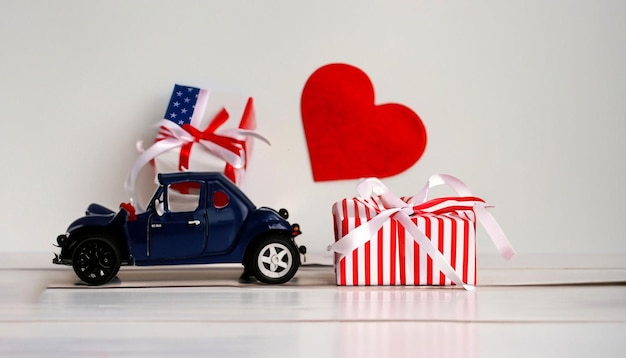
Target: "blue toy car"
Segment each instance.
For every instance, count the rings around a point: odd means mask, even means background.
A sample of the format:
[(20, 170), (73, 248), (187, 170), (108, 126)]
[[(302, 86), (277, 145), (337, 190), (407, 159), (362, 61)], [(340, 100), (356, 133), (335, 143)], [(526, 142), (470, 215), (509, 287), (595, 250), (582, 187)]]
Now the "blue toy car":
[(295, 237), (301, 233), (298, 223), (291, 225), (288, 221), (288, 212), (284, 208), (278, 211), (265, 207), (258, 208), (229, 180), (222, 173), (202, 172), (158, 174), (159, 186), (149, 203), (145, 212), (136, 215), (132, 206), (124, 204), (118, 213), (97, 204), (90, 204), (85, 215), (72, 223), (65, 234), (58, 236), (57, 243), (62, 251), (52, 261), (56, 264), (71, 265), (79, 279), (90, 285), (100, 285), (108, 282), (116, 276), (121, 265), (135, 265), (139, 266), (226, 263), (243, 263), (245, 277), (254, 277), (261, 282), (271, 284), (285, 283), (294, 276), (300, 265), (300, 254), (306, 254), (306, 247), (295, 244)]

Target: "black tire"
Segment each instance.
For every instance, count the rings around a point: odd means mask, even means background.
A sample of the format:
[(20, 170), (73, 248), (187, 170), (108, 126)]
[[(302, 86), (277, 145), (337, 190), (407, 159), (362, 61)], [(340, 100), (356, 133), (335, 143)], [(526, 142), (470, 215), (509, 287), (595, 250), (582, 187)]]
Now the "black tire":
[(119, 251), (116, 245), (109, 238), (101, 236), (93, 236), (85, 239), (78, 243), (73, 253), (72, 262), (73, 269), (78, 277), (83, 281), (89, 285), (101, 285), (106, 283), (113, 279), (118, 273), (121, 263), (121, 259)]
[(272, 235), (261, 238), (256, 244), (246, 268), (252, 272), (258, 281), (269, 284), (281, 284), (290, 281), (296, 273), (300, 265), (300, 255), (295, 245), (291, 239), (280, 235)]

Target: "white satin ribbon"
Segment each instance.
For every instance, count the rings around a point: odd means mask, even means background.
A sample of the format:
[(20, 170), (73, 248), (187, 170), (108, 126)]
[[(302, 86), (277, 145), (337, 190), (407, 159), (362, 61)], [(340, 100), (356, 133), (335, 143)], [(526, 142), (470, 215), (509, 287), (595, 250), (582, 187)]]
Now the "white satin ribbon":
[[(514, 256), (515, 252), (504, 232), (491, 213), (486, 209), (491, 206), (481, 203), (476, 203), (473, 210), (476, 215), (477, 219), (490, 237), (502, 257), (509, 261)], [(459, 179), (453, 176), (445, 174), (436, 174), (431, 176), (422, 190), (410, 201), (409, 205), (415, 205), (420, 204), (426, 201), (429, 190), (434, 187), (440, 185), (446, 185), (452, 189), (460, 196), (472, 196), (472, 194), (466, 185)]]

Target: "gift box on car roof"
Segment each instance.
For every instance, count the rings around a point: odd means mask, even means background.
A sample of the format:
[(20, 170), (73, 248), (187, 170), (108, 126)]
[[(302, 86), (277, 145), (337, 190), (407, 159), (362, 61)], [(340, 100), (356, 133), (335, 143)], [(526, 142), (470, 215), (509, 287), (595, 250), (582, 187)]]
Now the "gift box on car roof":
[[(341, 200), (333, 205), (332, 212), (334, 221), (335, 243), (328, 248), (335, 252), (335, 269), (337, 285), (346, 286), (390, 285), (461, 285), (468, 289), (476, 284), (476, 221), (481, 223), (504, 258), (509, 260), (515, 253), (503, 231), (489, 211), (483, 199), (473, 196), (463, 182), (453, 176), (438, 174), (431, 177), (424, 188), (416, 196), (399, 198), (389, 191), (379, 179), (371, 178), (362, 180), (357, 187), (359, 197)], [(437, 185), (447, 185), (457, 193), (457, 197), (444, 197), (427, 200), (428, 190)]]
[[(136, 199), (135, 187), (139, 172), (147, 163), (154, 163), (155, 173), (162, 173), (192, 171), (220, 171), (237, 185), (241, 183), (251, 156), (253, 139), (259, 139), (269, 144), (267, 139), (255, 132), (256, 122), (253, 98), (228, 93), (210, 92), (206, 89), (176, 84), (174, 88), (163, 119), (158, 122), (159, 130), (154, 143), (145, 151), (140, 148), (141, 154), (134, 164), (126, 184), (130, 197)], [(177, 187), (181, 194), (190, 194), (194, 189), (182, 185)]]

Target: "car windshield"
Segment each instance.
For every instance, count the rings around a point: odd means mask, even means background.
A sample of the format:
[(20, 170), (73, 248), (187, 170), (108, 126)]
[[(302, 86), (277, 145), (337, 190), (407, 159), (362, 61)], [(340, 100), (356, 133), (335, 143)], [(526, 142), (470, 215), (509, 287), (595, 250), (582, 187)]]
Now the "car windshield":
[[(153, 201), (154, 208), (159, 216), (163, 215), (163, 213), (167, 211), (172, 212), (191, 212), (196, 210), (199, 205), (201, 189), (201, 183), (195, 182), (187, 182), (183, 183), (170, 184), (166, 186), (159, 188), (155, 194)], [(167, 196), (167, 203), (165, 203), (166, 198)]]
[(169, 211), (176, 212), (188, 212), (195, 211), (199, 204), (199, 197), (200, 199), (199, 189), (191, 191), (192, 192), (183, 193), (175, 189), (170, 186), (168, 189), (168, 207)]

